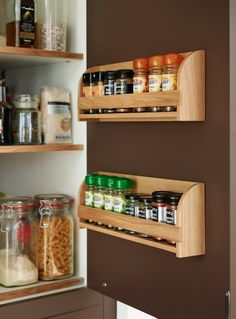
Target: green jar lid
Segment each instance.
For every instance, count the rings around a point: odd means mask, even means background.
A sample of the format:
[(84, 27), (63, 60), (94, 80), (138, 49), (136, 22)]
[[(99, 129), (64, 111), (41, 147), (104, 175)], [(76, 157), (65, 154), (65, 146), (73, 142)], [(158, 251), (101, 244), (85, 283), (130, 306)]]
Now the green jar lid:
[(129, 188), (129, 184), (127, 180), (127, 178), (119, 178), (115, 179), (115, 189), (127, 189)]
[(95, 177), (95, 176), (91, 174), (87, 174), (89, 175), (86, 175), (85, 180), (85, 184), (88, 185), (94, 185)]
[(107, 188), (111, 188), (114, 189), (115, 187), (115, 182), (117, 178), (116, 176), (107, 176), (106, 179), (106, 186)]
[(133, 181), (131, 179), (125, 178), (127, 182), (127, 189), (131, 189), (133, 186)]
[(98, 187), (106, 187), (107, 176), (103, 175), (93, 175), (95, 176), (94, 179), (94, 185)]

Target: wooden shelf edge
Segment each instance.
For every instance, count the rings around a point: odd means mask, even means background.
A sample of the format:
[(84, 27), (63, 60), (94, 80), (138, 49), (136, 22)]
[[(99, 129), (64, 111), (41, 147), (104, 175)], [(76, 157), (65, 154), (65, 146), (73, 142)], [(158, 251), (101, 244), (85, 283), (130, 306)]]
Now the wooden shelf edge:
[(7, 46), (3, 46), (1, 47), (0, 48), (0, 54), (5, 54), (9, 55), (22, 56), (39, 57), (46, 58), (58, 58), (72, 60), (82, 60), (84, 56), (83, 55), (82, 53), (67, 52), (57, 51), (53, 51), (38, 49), (29, 48), (13, 47)]
[(0, 154), (19, 153), (29, 153), (44, 152), (73, 151), (83, 150), (85, 145), (81, 144), (71, 144), (69, 145), (14, 145), (4, 146), (0, 146)]
[(173, 245), (166, 243), (162, 242), (164, 243), (155, 242), (155, 241), (151, 239), (147, 239), (143, 238), (133, 235), (126, 234), (122, 232), (111, 230), (107, 228), (101, 226), (97, 226), (81, 222), (80, 221), (79, 225), (81, 228), (85, 228), (94, 231), (102, 233), (108, 235), (138, 243), (142, 244), (170, 252), (176, 254), (176, 247)]
[(43, 282), (41, 281), (34, 285), (21, 287), (12, 288), (8, 288), (6, 292), (1, 292), (0, 290), (0, 302), (14, 299), (33, 295), (37, 294), (56, 290), (75, 286), (82, 285), (84, 284), (84, 279), (82, 278), (77, 277), (73, 277), (71, 278), (54, 281), (48, 282)]
[(105, 224), (111, 225), (115, 227), (119, 227), (125, 229), (132, 230), (139, 233), (150, 234), (148, 235), (159, 237), (165, 238), (165, 239), (174, 241), (179, 242), (181, 241), (180, 234), (180, 228), (173, 225), (169, 225), (139, 218), (116, 213), (103, 210), (95, 208), (88, 207), (83, 205), (78, 206), (79, 215), (80, 219), (91, 220)]

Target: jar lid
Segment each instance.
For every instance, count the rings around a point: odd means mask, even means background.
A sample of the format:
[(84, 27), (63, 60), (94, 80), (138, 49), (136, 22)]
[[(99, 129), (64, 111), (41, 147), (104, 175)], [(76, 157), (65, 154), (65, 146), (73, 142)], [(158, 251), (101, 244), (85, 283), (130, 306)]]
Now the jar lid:
[(116, 73), (118, 72), (114, 71), (108, 71), (104, 72), (104, 80), (115, 80), (116, 76)]
[(129, 69), (121, 69), (123, 70), (118, 70), (117, 73), (117, 78), (123, 78), (121, 79), (128, 78), (133, 78), (134, 72), (133, 70)]
[(182, 195), (182, 193), (176, 193), (172, 192), (174, 193), (169, 193), (167, 200), (167, 203), (171, 205), (177, 205)]
[(106, 181), (107, 177), (104, 175), (94, 175), (95, 177), (95, 181), (94, 179), (95, 186), (100, 187), (106, 187)]
[(149, 62), (148, 58), (147, 58), (141, 57), (143, 58), (138, 58), (133, 61), (133, 65), (134, 69), (148, 69), (149, 67)]
[(88, 185), (94, 185), (95, 180), (95, 176), (91, 174), (87, 174), (89, 175), (86, 175), (85, 180), (85, 184)]
[(158, 199), (158, 198), (161, 199), (165, 199), (169, 196), (170, 192), (166, 191), (155, 191), (152, 193), (152, 197)]
[(67, 106), (67, 107), (71, 105), (69, 102), (54, 101), (51, 101), (47, 102), (47, 105), (53, 106), (51, 105), (60, 106), (58, 107), (63, 106)]
[(113, 188), (111, 189), (115, 188), (115, 180), (118, 178), (114, 176), (107, 176), (106, 179), (106, 187), (109, 188)]
[(95, 83), (101, 81), (105, 80), (104, 79), (104, 72), (100, 71), (98, 72), (93, 72), (92, 75), (92, 82)]
[(125, 197), (127, 200), (139, 200), (140, 196), (136, 194), (126, 194)]
[(34, 205), (32, 197), (26, 196), (16, 196), (18, 197), (11, 196), (7, 196), (5, 197), (1, 197), (0, 200), (0, 207), (2, 206), (3, 209), (7, 209), (11, 208), (14, 211), (25, 209), (29, 209), (33, 208)]
[(20, 109), (37, 109), (39, 104), (39, 99), (38, 95), (22, 94), (18, 95), (15, 95), (13, 101), (15, 108)]
[(152, 196), (148, 196), (150, 195), (146, 196), (140, 196), (139, 201), (143, 203), (152, 203), (153, 199)]
[(71, 196), (64, 194), (36, 194), (34, 198), (36, 203), (37, 203), (39, 207), (39, 203), (43, 203), (44, 206), (59, 207), (63, 206), (70, 205), (74, 202), (74, 200)]
[(92, 73), (84, 73), (83, 76), (83, 83), (91, 83), (92, 81)]
[(155, 55), (157, 56), (153, 56), (149, 58), (149, 66), (152, 67), (162, 67), (164, 62), (164, 56), (162, 55)]
[(129, 189), (130, 187), (130, 180), (126, 178), (117, 178), (115, 181), (115, 189)]
[(164, 55), (164, 65), (171, 66), (179, 66), (179, 65), (182, 61), (183, 60), (182, 56), (178, 55), (180, 54), (173, 53), (168, 54)]

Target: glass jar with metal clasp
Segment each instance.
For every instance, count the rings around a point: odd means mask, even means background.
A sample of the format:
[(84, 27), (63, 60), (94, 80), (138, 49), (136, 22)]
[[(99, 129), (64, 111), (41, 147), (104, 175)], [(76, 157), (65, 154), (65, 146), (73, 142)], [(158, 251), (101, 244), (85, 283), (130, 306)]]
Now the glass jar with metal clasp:
[(73, 198), (64, 194), (40, 194), (35, 196), (35, 203), (39, 219), (39, 233), (38, 256), (38, 261), (39, 279), (44, 280), (51, 280), (65, 278), (73, 275), (74, 269), (74, 223), (71, 211), (73, 202), (74, 202)]
[(1, 211), (0, 218), (0, 284), (7, 287), (27, 285), (35, 283), (38, 279), (37, 260), (37, 236), (38, 224), (36, 219), (33, 214), (33, 201), (31, 197), (2, 197), (0, 200), (0, 207)]

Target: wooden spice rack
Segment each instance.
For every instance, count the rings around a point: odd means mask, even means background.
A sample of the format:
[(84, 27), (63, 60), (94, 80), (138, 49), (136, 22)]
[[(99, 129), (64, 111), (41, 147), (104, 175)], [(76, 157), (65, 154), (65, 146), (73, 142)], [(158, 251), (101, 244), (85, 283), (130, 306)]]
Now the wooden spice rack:
[[(79, 204), (78, 208), (79, 224), (81, 228), (85, 228), (102, 233), (164, 250), (175, 253), (178, 258), (201, 255), (205, 254), (205, 210), (204, 187), (203, 183), (145, 177), (122, 174), (118, 174), (103, 172), (98, 172), (101, 174), (126, 177), (132, 179), (134, 183), (133, 192), (150, 194), (154, 191), (163, 190), (183, 193), (178, 205), (177, 214), (177, 222), (176, 226), (142, 219), (135, 217), (119, 214), (85, 206), (84, 204), (85, 182), (81, 186), (79, 196)], [(94, 224), (87, 223), (86, 220), (91, 220), (123, 229), (132, 230), (138, 233), (148, 234), (152, 236), (158, 236), (176, 242), (176, 245), (170, 244), (165, 241), (156, 241), (152, 239), (143, 238), (139, 236), (127, 234), (123, 231), (116, 231), (103, 226), (98, 226)]]
[[(192, 52), (180, 53), (184, 58), (178, 70), (177, 91), (150, 93), (129, 94), (108, 96), (88, 97), (82, 97), (82, 77), (79, 86), (78, 111), (78, 119), (84, 121), (109, 121), (113, 122), (118, 121), (205, 121), (205, 51), (200, 50)], [(171, 112), (159, 112), (125, 113), (83, 114), (89, 109), (133, 108), (138, 107), (151, 107), (158, 106), (162, 107), (169, 106), (175, 106), (177, 111)], [(109, 70), (128, 69), (133, 69), (133, 61), (88, 68), (87, 72), (105, 71)]]

